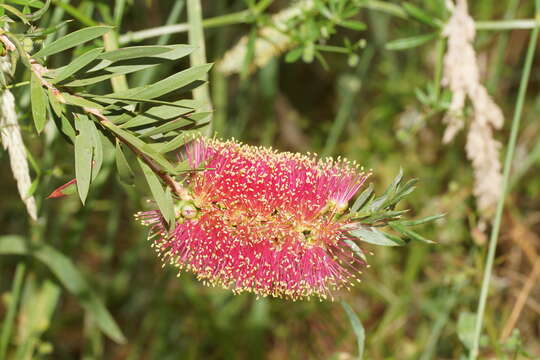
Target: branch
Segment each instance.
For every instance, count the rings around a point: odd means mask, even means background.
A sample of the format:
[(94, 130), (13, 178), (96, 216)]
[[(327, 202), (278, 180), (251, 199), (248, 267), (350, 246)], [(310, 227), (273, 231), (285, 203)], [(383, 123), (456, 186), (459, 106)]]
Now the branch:
[[(137, 157), (141, 158), (150, 168), (176, 195), (182, 198), (186, 197), (187, 191), (179, 183), (175, 181), (173, 177), (163, 170), (149, 157), (122, 137), (112, 132), (110, 132), (113, 136), (129, 147)], [(58, 99), (58, 101), (65, 104), (66, 102), (62, 95), (61, 91), (57, 89), (54, 85), (48, 82), (43, 76), (48, 70), (48, 69), (39, 63), (26, 52), (18, 55), (25, 57), (30, 65), (30, 70), (36, 75), (43, 87), (49, 89), (54, 96)], [(86, 107), (82, 107), (84, 112), (95, 117), (104, 128), (108, 128), (108, 125), (113, 123), (104, 115), (98, 109)], [(16, 47), (4, 34), (0, 35), (0, 40), (8, 51), (17, 51)], [(81, 98), (81, 97), (74, 94), (70, 94), (76, 97)]]

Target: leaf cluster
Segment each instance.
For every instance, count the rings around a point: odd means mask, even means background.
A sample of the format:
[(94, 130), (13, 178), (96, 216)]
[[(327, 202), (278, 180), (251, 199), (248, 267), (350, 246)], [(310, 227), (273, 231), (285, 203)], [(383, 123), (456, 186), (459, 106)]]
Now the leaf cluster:
[[(185, 170), (185, 164), (169, 160), (167, 153), (177, 149), (192, 138), (188, 135), (207, 125), (211, 114), (207, 111), (198, 111), (202, 106), (196, 101), (186, 98), (186, 94), (203, 83), (211, 64), (205, 64), (189, 68), (147, 85), (122, 88), (103, 93), (95, 93), (90, 90), (96, 85), (165, 64), (172, 64), (191, 54), (196, 49), (190, 45), (136, 46), (107, 50), (99, 46), (99, 39), (108, 36), (112, 26), (91, 26), (67, 34), (44, 46), (36, 52), (32, 52), (34, 44), (25, 47), (24, 42), (37, 33), (35, 28), (31, 26), (22, 33), (5, 32), (6, 37), (14, 44), (13, 69), (18, 59), (26, 66), (30, 77), (31, 111), (37, 133), (41, 133), (51, 118), (67, 141), (74, 145), (74, 155), (76, 184), (80, 200), (85, 203), (91, 183), (95, 180), (102, 166), (104, 150), (107, 146), (114, 148), (120, 178), (130, 184), (134, 177), (134, 171), (126, 159), (125, 148), (129, 149), (145, 164), (141, 169), (161, 210), (165, 215), (172, 206), (172, 196), (157, 196), (165, 193), (161, 184), (169, 179), (169, 187), (173, 188), (174, 178)], [(49, 58), (76, 47), (83, 50), (66, 65), (56, 68), (46, 67)], [(25, 4), (20, 20), (26, 23), (37, 20), (48, 6), (47, 1), (38, 12), (24, 14), (29, 4)], [(42, 30), (44, 35), (59, 28)], [(17, 14), (15, 10), (8, 7), (12, 13)]]
[(353, 42), (347, 37), (343, 37), (343, 44), (339, 46), (326, 44), (330, 38), (338, 32), (338, 28), (343, 28), (355, 31), (362, 31), (367, 28), (366, 24), (354, 18), (360, 13), (360, 6), (355, 2), (339, 0), (316, 0), (313, 7), (306, 9), (302, 9), (301, 14), (292, 18), (287, 21), (287, 33), (291, 38), (293, 43), (296, 44), (295, 48), (286, 54), (285, 59), (288, 62), (295, 62), (301, 58), (304, 62), (309, 63), (316, 59), (326, 68), (329, 66), (323, 56), (323, 52), (330, 52), (339, 53), (347, 55), (349, 64), (354, 67), (358, 62), (358, 51), (366, 45), (363, 39)]
[[(350, 230), (348, 232), (352, 237), (362, 241), (377, 245), (390, 246), (401, 246), (412, 240), (433, 244), (432, 240), (427, 239), (418, 233), (408, 228), (415, 226), (431, 222), (444, 217), (444, 214), (439, 214), (415, 220), (406, 220), (401, 217), (409, 211), (407, 210), (396, 210), (397, 205), (415, 190), (417, 179), (412, 179), (404, 181), (402, 168), (389, 186), (382, 195), (375, 197), (373, 190), (373, 186), (371, 185), (359, 195), (351, 207), (347, 217), (354, 222), (349, 225)], [(392, 232), (379, 230), (384, 227), (388, 227)]]

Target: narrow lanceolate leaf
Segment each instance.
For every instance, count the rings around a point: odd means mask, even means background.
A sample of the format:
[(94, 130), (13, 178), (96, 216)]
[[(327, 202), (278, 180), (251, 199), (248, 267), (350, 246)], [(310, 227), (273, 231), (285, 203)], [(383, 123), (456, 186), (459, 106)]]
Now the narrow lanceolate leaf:
[(5, 4), (1, 4), (0, 2), (0, 8), (2, 8), (6, 10), (10, 13), (12, 14), (24, 23), (28, 25), (29, 25), (29, 21), (26, 19), (25, 15), (16, 8), (12, 6)]
[(98, 174), (102, 166), (103, 162), (103, 145), (100, 132), (97, 129), (93, 121), (88, 121), (88, 129), (91, 135), (91, 139), (93, 154), (92, 169), (91, 173), (92, 175), (91, 179), (94, 181)]
[(376, 245), (385, 246), (397, 246), (401, 245), (392, 240), (388, 238), (381, 232), (375, 229), (359, 228), (361, 229), (350, 230), (349, 233), (354, 237), (361, 241), (362, 241)]
[(31, 81), (30, 85), (31, 91), (31, 108), (35, 126), (38, 133), (42, 131), (46, 123), (47, 117), (47, 101), (45, 93), (41, 85), (39, 78), (33, 73), (31, 73)]
[(103, 48), (95, 48), (85, 53), (80, 56), (75, 58), (71, 63), (55, 71), (55, 75), (51, 82), (56, 83), (60, 82), (66, 79), (74, 74), (89, 64), (93, 61), (103, 52)]
[(50, 271), (54, 274), (65, 288), (76, 297), (81, 305), (92, 317), (100, 329), (104, 333), (113, 340), (119, 343), (125, 342), (125, 337), (113, 318), (106, 308), (103, 302), (92, 287), (90, 287), (85, 279), (78, 269), (69, 258), (52, 247), (45, 245), (41, 245), (29, 249), (28, 242), (20, 236), (0, 236), (0, 255), (24, 255), (33, 256), (38, 260), (48, 267)]
[(78, 96), (71, 95), (67, 93), (61, 93), (64, 98), (67, 104), (83, 107), (84, 107), (101, 110), (104, 107), (98, 103), (92, 101)]
[(143, 160), (138, 159), (142, 170), (151, 191), (152, 195), (165, 219), (169, 224), (174, 223), (175, 219), (174, 209), (174, 205), (170, 193), (164, 191), (160, 181), (156, 174), (152, 171), (148, 165), (142, 161)]
[(199, 124), (210, 118), (212, 112), (203, 112), (201, 113), (197, 113), (190, 116), (186, 116), (171, 120), (162, 125), (148, 131), (143, 134), (143, 137), (147, 137), (152, 136), (159, 134), (165, 134), (170, 131), (173, 131), (185, 126)]
[(140, 139), (131, 133), (115, 125), (110, 122), (103, 122), (100, 124), (107, 128), (113, 132), (121, 138), (126, 142), (136, 148), (150, 157), (157, 163), (165, 170), (172, 173), (175, 173), (175, 169), (173, 165), (161, 154), (151, 146)]
[(349, 239), (344, 239), (343, 241), (348, 245), (355, 254), (365, 262), (367, 263), (367, 259), (364, 253), (360, 247), (353, 241)]
[(49, 8), (51, 1), (52, 0), (46, 0), (45, 4), (38, 10), (33, 13), (27, 14), (25, 14), (25, 16), (28, 20), (33, 21), (39, 20), (47, 11)]
[(441, 21), (428, 14), (423, 10), (414, 5), (409, 2), (405, 2), (401, 5), (407, 13), (409, 15), (419, 21), (430, 26), (435, 27), (441, 27)]
[(133, 170), (131, 168), (123, 152), (120, 142), (117, 139), (116, 143), (115, 154), (115, 159), (118, 172), (119, 176), (121, 180), (128, 184), (133, 184), (134, 176)]
[(350, 29), (358, 31), (362, 31), (366, 29), (367, 27), (365, 23), (359, 21), (353, 20), (344, 20), (340, 22), (339, 21), (339, 25)]
[(64, 111), (63, 106), (58, 99), (53, 93), (50, 88), (48, 89), (47, 89), (49, 102), (54, 113), (57, 117), (61, 117), (63, 112)]
[[(181, 100), (174, 103), (176, 106), (165, 105), (153, 107), (131, 118), (127, 121), (121, 124), (120, 127), (126, 129), (134, 127), (138, 127), (155, 123), (160, 121), (167, 120), (182, 116), (194, 111), (194, 108), (198, 107), (197, 105), (193, 106), (191, 103)], [(114, 122), (118, 124), (122, 122)]]
[(435, 214), (437, 215), (427, 216), (427, 217), (415, 220), (401, 220), (398, 224), (405, 226), (414, 226), (437, 220), (444, 217), (447, 214)]
[(41, 8), (45, 5), (42, 1), (38, 0), (9, 0), (9, 2), (14, 4), (27, 6), (40, 9)]
[(60, 117), (59, 125), (59, 130), (65, 135), (74, 143), (76, 135), (75, 131), (71, 123), (68, 118), (65, 114), (61, 114)]
[(109, 95), (128, 97), (132, 97), (144, 99), (154, 99), (188, 85), (198, 80), (202, 80), (213, 64), (204, 64), (206, 65), (195, 66), (168, 77), (151, 85), (111, 94)]
[(438, 35), (436, 32), (431, 34), (425, 34), (406, 38), (398, 39), (389, 42), (384, 46), (388, 50), (404, 50), (409, 49), (420, 46), (436, 38)]
[(411, 240), (423, 242), (429, 244), (435, 244), (437, 243), (424, 237), (416, 232), (406, 228), (406, 227), (402, 226), (399, 222), (390, 222), (389, 225), (392, 229), (399, 232), (404, 235)]
[(154, 57), (171, 60), (175, 60), (188, 55), (196, 48), (189, 45), (183, 45), (158, 46), (136, 46), (123, 48), (107, 52), (102, 55), (98, 58), (112, 62), (124, 60), (131, 60), (137, 58), (141, 58)]
[(93, 143), (91, 131), (88, 131), (89, 125), (84, 123), (89, 122), (79, 119), (76, 122), (78, 133), (75, 139), (75, 170), (77, 182), (77, 187), (80, 198), (83, 204), (85, 203), (88, 193), (92, 176), (93, 148)]
[(341, 304), (345, 311), (350, 322), (354, 332), (357, 340), (358, 352), (358, 358), (359, 360), (363, 359), (364, 348), (365, 344), (365, 330), (360, 320), (352, 308), (348, 304), (348, 303), (342, 300)]
[(351, 208), (351, 212), (356, 212), (360, 210), (363, 206), (367, 204), (372, 197), (374, 188), (373, 184), (370, 184), (358, 197), (353, 204)]
[(49, 56), (84, 43), (99, 37), (110, 31), (113, 28), (109, 26), (94, 26), (92, 27), (88, 27), (68, 34), (58, 39), (34, 54), (35, 57), (42, 57)]
[(98, 174), (102, 166), (103, 160), (103, 146), (100, 133), (97, 129), (95, 124), (88, 116), (80, 114), (76, 114), (77, 118), (76, 122), (78, 131), (83, 132), (89, 134), (89, 140), (91, 144), (92, 150), (92, 160), (91, 181), (94, 181)]
[[(174, 151), (178, 149), (183, 145), (188, 142), (192, 140), (194, 136), (196, 136), (201, 133), (198, 130), (194, 131), (184, 131), (180, 134), (175, 137), (171, 140), (165, 143), (158, 143), (152, 144), (154, 149), (160, 153), (164, 154), (168, 152)], [(177, 173), (181, 173), (183, 171), (178, 170)], [(188, 168), (184, 169), (188, 171)]]

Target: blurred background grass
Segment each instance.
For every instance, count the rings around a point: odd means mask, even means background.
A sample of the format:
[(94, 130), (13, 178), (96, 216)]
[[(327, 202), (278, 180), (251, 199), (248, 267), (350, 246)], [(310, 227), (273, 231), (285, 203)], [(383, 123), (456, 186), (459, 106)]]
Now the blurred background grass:
[[(343, 37), (367, 41), (357, 64), (351, 67), (343, 54), (325, 53), (328, 69), (316, 61), (287, 63), (282, 56), (274, 58), (259, 71), (227, 76), (213, 69), (210, 84), (215, 114), (214, 130), (222, 137), (233, 136), (251, 144), (273, 145), (276, 149), (346, 156), (373, 170), (376, 189), (384, 189), (402, 166), (406, 176), (420, 178), (420, 186), (406, 205), (418, 216), (446, 212), (446, 219), (420, 229), (425, 236), (438, 242), (435, 246), (414, 243), (404, 248), (371, 247), (370, 266), (363, 274), (363, 282), (350, 293), (339, 294), (356, 310), (366, 330), (365, 359), (457, 359), (464, 355), (472, 330), (470, 312), (475, 312), (487, 248), (487, 231), (478, 230), (479, 217), (472, 192), (474, 175), (464, 150), (466, 137), (462, 132), (450, 145), (442, 145), (442, 119), (450, 94), (442, 93), (435, 103), (421, 103), (417, 91), (434, 85), (438, 53), (437, 40), (412, 49), (396, 52), (384, 48), (388, 41), (430, 32), (429, 26), (364, 7), (355, 18), (369, 25), (365, 31), (341, 29), (330, 39), (340, 44)], [(21, 307), (16, 319), (14, 345), (28, 348), (29, 358), (62, 359), (353, 359), (356, 353), (355, 336), (339, 303), (311, 301), (290, 302), (278, 299), (257, 299), (251, 295), (235, 296), (224, 290), (204, 287), (188, 273), (177, 278), (174, 268), (162, 267), (146, 239), (146, 230), (133, 221), (132, 214), (144, 207), (147, 195), (119, 183), (110, 153), (84, 207), (76, 197), (43, 200), (55, 188), (73, 178), (73, 159), (65, 141), (57, 134), (38, 137), (31, 129), (27, 92), (19, 87), (15, 90), (25, 139), (41, 181), (35, 194), (41, 208), (39, 221), (31, 226), (11, 175), (6, 152), (0, 152), (0, 234), (18, 234), (47, 243), (68, 256), (107, 306), (128, 340), (118, 345), (102, 336), (94, 321), (70, 293), (57, 291), (49, 269), (36, 261), (14, 256), (0, 256), (0, 314), (6, 314), (17, 264), (24, 260), (29, 267), (22, 285)], [(535, 280), (515, 328), (520, 331), (504, 343), (499, 340), (521, 290), (533, 274), (533, 264), (540, 249), (540, 176), (540, 151), (538, 114), (540, 109), (538, 59), (533, 65), (512, 174), (512, 186), (505, 210), (490, 297), (487, 306), (481, 358), (510, 359), (527, 357), (516, 349), (522, 348), (534, 358), (540, 356), (540, 288)], [(79, 16), (69, 27), (69, 32), (82, 27), (89, 20), (114, 24), (119, 35), (187, 20), (185, 6), (176, 1), (82, 1), (56, 0), (42, 22), (49, 23)], [(484, 82), (508, 119), (496, 136), (503, 144), (507, 140), (528, 39), (528, 30), (479, 31), (475, 44)], [(470, 3), (470, 14), (477, 20), (533, 17), (533, 2), (478, 0)], [(204, 29), (208, 62), (218, 62), (242, 35), (253, 33), (254, 24), (237, 24)], [(204, 19), (245, 10), (245, 1), (208, 1), (202, 1)], [(443, 1), (417, 1), (411, 2), (443, 21), (449, 17)], [(159, 38), (149, 38), (138, 44), (188, 43), (185, 32)], [(161, 75), (177, 72), (186, 66), (129, 78), (131, 84), (151, 82)], [(276, 0), (264, 11), (268, 16), (289, 6), (291, 2)], [(70, 59), (55, 58), (61, 65)], [(44, 308), (31, 313), (38, 304)]]

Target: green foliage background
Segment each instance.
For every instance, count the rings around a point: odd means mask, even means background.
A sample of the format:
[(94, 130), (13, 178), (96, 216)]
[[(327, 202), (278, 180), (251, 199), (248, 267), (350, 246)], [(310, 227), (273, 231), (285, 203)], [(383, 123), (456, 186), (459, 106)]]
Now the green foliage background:
[[(444, 23), (449, 15), (443, 1), (410, 1), (429, 17), (396, 16), (395, 10), (405, 11), (401, 1), (329, 1), (356, 7), (353, 19), (368, 26), (338, 26), (324, 45), (340, 47), (321, 52), (327, 65), (305, 54), (312, 39), (309, 31), (295, 33), (303, 53), (276, 56), (264, 68), (251, 72), (249, 50), (240, 75), (227, 76), (212, 68), (209, 83), (214, 112), (214, 129), (221, 138), (235, 137), (250, 144), (271, 145), (277, 149), (345, 156), (373, 170), (376, 191), (382, 191), (403, 167), (406, 177), (420, 178), (419, 188), (404, 204), (418, 217), (446, 212), (446, 218), (422, 227), (421, 233), (439, 244), (431, 245), (415, 242), (403, 248), (366, 246), (372, 253), (361, 284), (339, 296), (348, 302), (362, 321), (366, 334), (364, 359), (458, 359), (468, 353), (486, 254), (488, 231), (478, 231), (479, 216), (472, 193), (473, 173), (464, 149), (466, 137), (462, 132), (450, 145), (442, 145), (442, 119), (451, 94), (438, 88), (437, 64), (444, 41), (438, 38), (437, 22)], [(162, 267), (146, 239), (146, 230), (134, 222), (132, 215), (146, 205), (150, 192), (143, 193), (144, 176), (138, 172), (134, 181), (141, 186), (130, 187), (119, 181), (112, 148), (106, 148), (101, 172), (92, 184), (85, 207), (76, 196), (45, 200), (53, 190), (74, 177), (73, 149), (59, 133), (52, 131), (37, 135), (33, 127), (28, 86), (13, 87), (20, 123), (38, 184), (35, 194), (40, 209), (38, 222), (30, 221), (17, 193), (6, 152), (0, 151), (0, 250), (8, 255), (0, 255), (0, 314), (7, 323), (9, 305), (19, 280), (21, 296), (7, 355), (14, 358), (75, 359), (353, 359), (358, 352), (355, 333), (343, 308), (336, 302), (300, 301), (294, 303), (278, 299), (258, 299), (250, 295), (233, 296), (229, 291), (204, 287), (188, 274), (177, 275), (173, 268)], [(531, 261), (540, 250), (540, 188), (539, 95), (538, 59), (532, 68), (503, 221), (481, 345), (481, 358), (536, 358), (540, 356), (540, 288)], [(530, 30), (503, 29), (489, 20), (534, 18), (534, 2), (478, 0), (469, 2), (471, 15), (487, 29), (478, 31), (475, 45), (483, 72), (481, 77), (506, 116), (505, 128), (495, 135), (505, 145), (508, 136)], [(113, 34), (126, 42), (134, 32), (173, 23), (186, 23), (186, 8), (181, 1), (83, 1), (54, 0), (39, 24), (43, 28), (74, 18), (54, 36), (100, 23), (114, 26)], [(207, 62), (217, 62), (245, 34), (254, 40), (271, 15), (291, 5), (290, 1), (208, 1), (202, 3), (203, 21)], [(129, 86), (149, 84), (188, 68), (188, 59), (127, 77)], [(533, 274), (536, 278), (512, 337), (503, 343), (499, 340), (522, 288)], [(152, 37), (129, 45), (182, 44), (190, 42), (185, 32), (168, 34), (165, 30), (160, 38)], [(100, 40), (50, 58), (51, 68), (67, 64), (91, 47), (103, 46)], [(315, 33), (328, 23), (319, 13), (312, 16)], [(38, 245), (32, 257), (22, 256), (30, 250), (21, 244), (30, 239)], [(349, 49), (342, 46), (344, 37), (357, 46)], [(263, 3), (270, 4), (261, 13), (254, 10)], [(99, 84), (94, 91), (108, 89), (111, 84)], [(427, 100), (419, 92), (438, 95)], [(27, 264), (24, 272), (15, 268), (22, 263)]]

